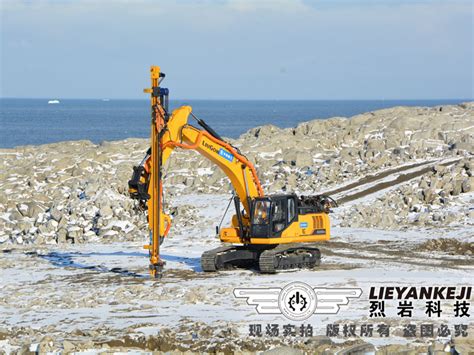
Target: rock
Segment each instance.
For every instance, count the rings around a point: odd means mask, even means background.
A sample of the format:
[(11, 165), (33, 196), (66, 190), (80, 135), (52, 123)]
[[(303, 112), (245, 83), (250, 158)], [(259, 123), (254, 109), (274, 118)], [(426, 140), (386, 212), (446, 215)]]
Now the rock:
[(456, 221), (457, 219), (457, 214), (452, 212), (449, 212), (448, 214), (444, 216), (444, 222), (447, 224), (449, 224)]
[(434, 188), (430, 188), (423, 191), (424, 201), (429, 204), (433, 202), (436, 196), (436, 192), (435, 192)]
[(58, 224), (58, 228), (66, 227), (68, 223), (68, 221), (65, 215), (63, 215), (60, 220)]
[(444, 193), (443, 196), (450, 196), (448, 195), (452, 194), (454, 187), (452, 183), (450, 182), (448, 183), (446, 183), (442, 188)]
[(71, 239), (74, 243), (78, 243), (82, 242), (82, 240), (83, 230), (80, 228), (76, 226), (74, 226), (67, 229), (67, 239)]
[(53, 230), (50, 226), (42, 224), (42, 225), (39, 226), (38, 229), (39, 232), (44, 235), (47, 234), (49, 234), (53, 232)]
[(280, 130), (279, 128), (273, 125), (265, 125), (267, 126), (263, 126), (255, 128), (250, 130), (249, 133), (250, 134), (257, 138), (267, 138), (271, 137), (275, 134)]
[(56, 208), (52, 208), (50, 211), (51, 218), (57, 222), (59, 222), (61, 220), (62, 216), (62, 212), (60, 211)]
[(113, 216), (113, 211), (109, 204), (102, 206), (99, 211), (101, 217), (108, 218)]
[(424, 179), (422, 179), (419, 184), (419, 188), (423, 190), (425, 190), (429, 188), (429, 186), (426, 180)]
[(184, 182), (184, 186), (185, 184), (188, 188), (189, 187), (193, 186), (194, 182), (195, 179), (192, 177), (187, 177)]
[(37, 353), (42, 354), (44, 354), (52, 352), (54, 349), (54, 342), (53, 338), (49, 336), (45, 336), (40, 342), (37, 351)]
[(455, 196), (459, 195), (462, 191), (462, 185), (463, 181), (459, 179), (455, 179), (457, 180), (453, 180), (453, 189), (451, 193), (454, 197)]
[(21, 203), (16, 205), (17, 209), (21, 215), (22, 216), (27, 217), (28, 209), (28, 205)]
[(474, 178), (470, 177), (472, 178), (467, 178), (462, 181), (461, 189), (463, 193), (466, 193), (471, 191), (472, 189), (472, 185), (471, 180), (474, 180)]
[(393, 152), (394, 155), (405, 155), (406, 153), (404, 148), (394, 148), (392, 152)]
[(433, 171), (437, 173), (444, 173), (446, 170), (447, 169), (446, 166), (440, 165), (438, 164), (433, 167)]
[(36, 219), (40, 213), (44, 211), (44, 207), (43, 209), (38, 203), (34, 202), (26, 202), (28, 203), (16, 205), (18, 209), (22, 215), (27, 217)]
[(474, 143), (470, 142), (456, 142), (453, 146), (454, 149), (463, 150), (467, 151), (468, 152), (473, 152), (474, 150)]
[(21, 231), (26, 234), (34, 225), (33, 224), (30, 220), (25, 219), (20, 221), (15, 226)]
[(10, 210), (9, 220), (14, 222), (23, 219), (23, 215), (16, 209), (11, 211)]
[(290, 188), (292, 187), (296, 187), (297, 185), (297, 176), (294, 174), (290, 174), (292, 175), (289, 175), (287, 179), (286, 178), (287, 183)]
[(76, 348), (74, 344), (72, 342), (65, 340), (64, 340), (62, 345), (63, 345), (64, 352), (67, 354), (74, 352)]
[(299, 167), (303, 167), (312, 166), (313, 164), (313, 160), (310, 152), (300, 152), (296, 154), (295, 164)]
[(58, 225), (59, 225), (57, 221), (53, 220), (48, 220), (46, 224), (48, 229), (52, 231), (56, 231), (58, 227)]
[(368, 140), (366, 145), (368, 152), (369, 150), (376, 151), (381, 151), (385, 150), (385, 141), (381, 139), (371, 139), (369, 140)]
[(62, 228), (58, 230), (57, 235), (57, 242), (62, 244), (67, 242), (67, 236), (68, 234), (66, 229), (64, 228)]

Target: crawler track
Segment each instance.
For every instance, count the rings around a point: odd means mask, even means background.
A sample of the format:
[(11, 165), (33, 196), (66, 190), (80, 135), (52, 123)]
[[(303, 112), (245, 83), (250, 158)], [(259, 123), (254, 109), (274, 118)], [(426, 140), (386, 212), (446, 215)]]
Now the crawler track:
[(275, 273), (279, 271), (295, 269), (310, 269), (320, 265), (321, 255), (319, 250), (315, 245), (299, 244), (282, 244), (272, 249), (263, 251), (260, 256), (259, 261), (259, 268), (262, 273)]
[(214, 272), (236, 267), (245, 267), (258, 268), (261, 273), (275, 273), (279, 271), (296, 269), (313, 268), (320, 264), (321, 254), (316, 245), (310, 244), (282, 244), (275, 247), (235, 246), (225, 246), (217, 248), (204, 252), (201, 257), (201, 266), (204, 272)]

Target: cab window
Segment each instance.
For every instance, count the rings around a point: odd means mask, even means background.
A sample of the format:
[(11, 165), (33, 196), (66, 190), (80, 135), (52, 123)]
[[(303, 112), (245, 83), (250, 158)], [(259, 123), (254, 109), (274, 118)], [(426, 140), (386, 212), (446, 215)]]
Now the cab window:
[(288, 199), (288, 223), (292, 221), (295, 216), (296, 212), (295, 200), (293, 198), (289, 198), (291, 199)]
[(280, 200), (276, 200), (273, 205), (273, 230), (274, 232), (278, 232), (284, 229), (286, 224), (286, 215), (284, 207), (284, 204), (285, 200), (281, 199)]
[(270, 223), (269, 222), (270, 208), (270, 201), (257, 201), (255, 204), (253, 219), (253, 223), (261, 225)]

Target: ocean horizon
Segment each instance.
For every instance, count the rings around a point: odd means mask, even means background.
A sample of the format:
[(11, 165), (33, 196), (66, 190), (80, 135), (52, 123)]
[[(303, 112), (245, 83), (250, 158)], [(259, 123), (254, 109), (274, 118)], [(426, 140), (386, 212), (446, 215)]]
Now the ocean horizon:
[[(26, 145), (35, 145), (75, 140), (89, 140), (95, 143), (133, 138), (149, 138), (150, 108), (148, 99), (85, 99), (37, 98), (33, 99), (13, 98), (0, 98), (0, 148), (10, 148)], [(194, 114), (205, 121), (223, 137), (236, 138), (253, 127), (270, 124), (283, 128), (293, 127), (302, 122), (318, 119), (325, 119), (333, 117), (349, 117), (366, 112), (398, 106), (423, 106), (427, 107), (457, 104), (473, 99), (394, 100), (216, 100), (194, 99), (190, 100), (170, 100), (171, 110), (185, 104), (192, 106)], [(47, 104), (51, 100), (59, 100), (58, 104)]]

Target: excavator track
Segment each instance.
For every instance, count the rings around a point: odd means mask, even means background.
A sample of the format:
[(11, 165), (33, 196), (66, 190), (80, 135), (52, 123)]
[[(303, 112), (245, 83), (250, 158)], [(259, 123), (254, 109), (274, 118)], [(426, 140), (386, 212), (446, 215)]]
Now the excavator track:
[(308, 244), (297, 244), (282, 244), (270, 249), (255, 248), (255, 246), (223, 246), (204, 252), (201, 257), (201, 266), (203, 271), (208, 272), (215, 272), (220, 270), (224, 270), (236, 267), (259, 267), (261, 273), (275, 273), (279, 271), (303, 269), (310, 269), (319, 265), (321, 256), (320, 252), (316, 245)]
[(310, 269), (320, 265), (321, 255), (320, 250), (315, 245), (307, 244), (281, 244), (274, 248), (266, 250), (260, 254), (259, 263), (260, 273), (275, 273), (279, 271), (299, 269)]

